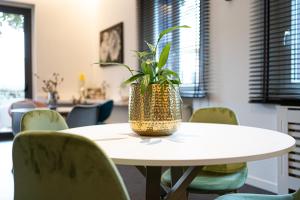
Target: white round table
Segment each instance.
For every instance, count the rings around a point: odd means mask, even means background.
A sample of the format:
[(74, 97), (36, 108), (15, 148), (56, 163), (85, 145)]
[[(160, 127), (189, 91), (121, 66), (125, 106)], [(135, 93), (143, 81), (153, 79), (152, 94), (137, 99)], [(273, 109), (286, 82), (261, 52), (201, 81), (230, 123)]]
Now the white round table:
[[(131, 129), (128, 123), (123, 123), (119, 124), (113, 124), (90, 126), (64, 130), (62, 132), (84, 136), (96, 142), (116, 164), (132, 165), (137, 166), (146, 166), (147, 170), (146, 183), (147, 190), (146, 195), (146, 199), (158, 199), (160, 195), (151, 193), (158, 193), (161, 169), (161, 166), (198, 166), (219, 164), (243, 162), (258, 160), (282, 155), (292, 150), (295, 145), (295, 140), (288, 135), (275, 131), (257, 128), (243, 126), (200, 123), (181, 123), (180, 129), (171, 136), (157, 137), (142, 137), (134, 133)], [(184, 182), (186, 178), (192, 181), (197, 173), (197, 167), (190, 167), (185, 177), (182, 176), (183, 180), (180, 182)], [(154, 184), (158, 185), (154, 191)], [(177, 195), (170, 195), (170, 198)], [(188, 181), (187, 185), (191, 182)]]

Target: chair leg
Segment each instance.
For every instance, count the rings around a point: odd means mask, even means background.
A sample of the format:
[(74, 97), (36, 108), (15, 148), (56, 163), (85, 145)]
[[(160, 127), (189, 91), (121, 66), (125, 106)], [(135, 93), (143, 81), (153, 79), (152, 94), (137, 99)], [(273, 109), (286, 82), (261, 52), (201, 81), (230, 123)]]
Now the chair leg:
[(189, 198), (189, 193), (190, 192), (186, 191), (186, 200), (190, 199)]
[(233, 190), (229, 192), (223, 192), (216, 194), (219, 196), (221, 196), (232, 193), (238, 193), (238, 192), (237, 188), (236, 190)]

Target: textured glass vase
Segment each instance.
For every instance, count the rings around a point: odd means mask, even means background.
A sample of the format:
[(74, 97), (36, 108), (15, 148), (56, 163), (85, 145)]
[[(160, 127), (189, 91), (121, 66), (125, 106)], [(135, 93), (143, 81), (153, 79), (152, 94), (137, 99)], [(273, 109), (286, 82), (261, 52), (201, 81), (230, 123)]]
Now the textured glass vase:
[(51, 109), (55, 110), (57, 107), (58, 99), (59, 97), (57, 91), (53, 91), (55, 92), (48, 92), (48, 99), (47, 101), (49, 109)]
[(129, 110), (129, 122), (133, 131), (141, 135), (146, 136), (157, 136), (170, 135), (176, 131), (181, 121), (182, 117), (182, 103), (179, 92), (179, 89), (176, 85), (174, 89), (171, 85), (151, 84), (145, 92), (144, 94), (141, 94), (141, 89), (139, 84), (132, 84), (130, 89)]

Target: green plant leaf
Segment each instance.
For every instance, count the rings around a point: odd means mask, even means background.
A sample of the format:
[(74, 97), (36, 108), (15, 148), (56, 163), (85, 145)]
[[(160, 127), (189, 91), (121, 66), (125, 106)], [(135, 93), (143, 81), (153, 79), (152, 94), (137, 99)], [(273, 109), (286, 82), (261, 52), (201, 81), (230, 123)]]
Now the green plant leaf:
[(169, 69), (163, 69), (162, 68), (161, 73), (168, 76), (173, 76), (179, 79), (179, 75), (174, 71)]
[(141, 81), (141, 94), (144, 94), (147, 89), (150, 82), (150, 76), (151, 75), (147, 74), (145, 75), (144, 75)]
[(163, 67), (166, 63), (168, 59), (169, 53), (171, 47), (171, 43), (169, 43), (171, 42), (167, 43), (165, 47), (163, 49), (160, 55), (159, 61), (157, 65), (157, 66), (159, 69)]
[(153, 53), (152, 52), (144, 51), (134, 51), (138, 57), (139, 59), (143, 59), (146, 58), (151, 55), (152, 57)]
[(170, 80), (172, 84), (177, 84), (177, 85), (181, 84), (180, 80)]
[(125, 84), (129, 84), (134, 81), (144, 76), (144, 74), (143, 73), (139, 73), (139, 74), (134, 75), (130, 77), (130, 78), (123, 82)]
[(143, 62), (141, 65), (141, 68), (144, 74), (149, 74), (150, 76), (150, 82), (152, 82), (154, 77), (154, 71), (153, 73), (152, 63)]
[(120, 63), (110, 62), (103, 63), (101, 62), (97, 62), (92, 64), (97, 64), (101, 65), (102, 64), (109, 65), (113, 65), (122, 66), (128, 69), (133, 76), (133, 73), (135, 70), (128, 66), (128, 65)]
[[(159, 42), (163, 36), (177, 29), (182, 28), (191, 28), (188, 26), (175, 26), (162, 31), (160, 34), (156, 44), (155, 45), (151, 44), (146, 41), (145, 42), (150, 50), (142, 51), (134, 51), (138, 58), (141, 65), (141, 71), (135, 70), (126, 64), (111, 62), (107, 63), (103, 63), (99, 62), (93, 64), (101, 64), (122, 66), (128, 69), (132, 76), (128, 80), (124, 81), (124, 84), (128, 84), (135, 81), (141, 85), (141, 92), (144, 93), (148, 88), (150, 84), (171, 84), (173, 88), (175, 84), (180, 84), (180, 79), (177, 73), (164, 67), (166, 65), (169, 55), (171, 47), (171, 43), (167, 43), (164, 47), (160, 53), (158, 61), (157, 58), (157, 47)], [(136, 72), (135, 74), (132, 72)]]
[(160, 76), (159, 77), (159, 84), (161, 85), (166, 83), (168, 81), (166, 81), (167, 79), (168, 78), (162, 75)]
[(156, 50), (155, 46), (151, 44), (146, 41), (144, 42), (146, 43), (148, 47), (151, 52), (155, 52)]
[(192, 28), (190, 26), (184, 25), (182, 26), (175, 26), (167, 29), (161, 32), (158, 39), (157, 43), (159, 43), (159, 42), (164, 35), (168, 34), (168, 33), (180, 28)]
[(167, 81), (170, 86), (171, 84), (172, 89), (175, 90), (177, 89), (175, 87), (171, 80), (167, 79), (165, 80)]

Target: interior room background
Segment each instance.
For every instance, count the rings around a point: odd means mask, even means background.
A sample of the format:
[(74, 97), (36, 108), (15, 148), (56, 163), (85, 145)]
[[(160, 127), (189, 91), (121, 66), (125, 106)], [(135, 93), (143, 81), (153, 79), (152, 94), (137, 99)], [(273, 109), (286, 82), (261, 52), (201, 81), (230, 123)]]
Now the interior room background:
[[(84, 1), (80, 0), (53, 0), (49, 1), (43, 0), (9, 0), (4, 2), (9, 4), (17, 2), (19, 4), (34, 5), (33, 10), (33, 72), (45, 78), (54, 72), (60, 73), (65, 80), (59, 90), (62, 99), (70, 99), (73, 95), (78, 93), (78, 78), (80, 71), (87, 75), (87, 86), (99, 86), (103, 80), (110, 84), (107, 93), (107, 98), (119, 99), (119, 84), (129, 76), (128, 71), (121, 67), (116, 66), (103, 68), (92, 64), (99, 59), (99, 32), (119, 22), (124, 22), (124, 63), (137, 67), (138, 63), (131, 50), (138, 49), (138, 17), (136, 0), (117, 0), (113, 1), (95, 0)], [(204, 106), (224, 106), (229, 107), (237, 113), (241, 125), (252, 126), (277, 130), (277, 113), (275, 105), (249, 104), (249, 90), (248, 86), (249, 76), (249, 45), (251, 0), (234, 0), (230, 2), (222, 0), (211, 0), (210, 23), (210, 42), (209, 87), (208, 97), (204, 99), (185, 99), (186, 104), (191, 104), (194, 109)], [(273, 192), (277, 192), (277, 158), (262, 161), (249, 163), (249, 170), (248, 183)], [(45, 94), (37, 85), (37, 80), (33, 78), (33, 91), (34, 99)]]

